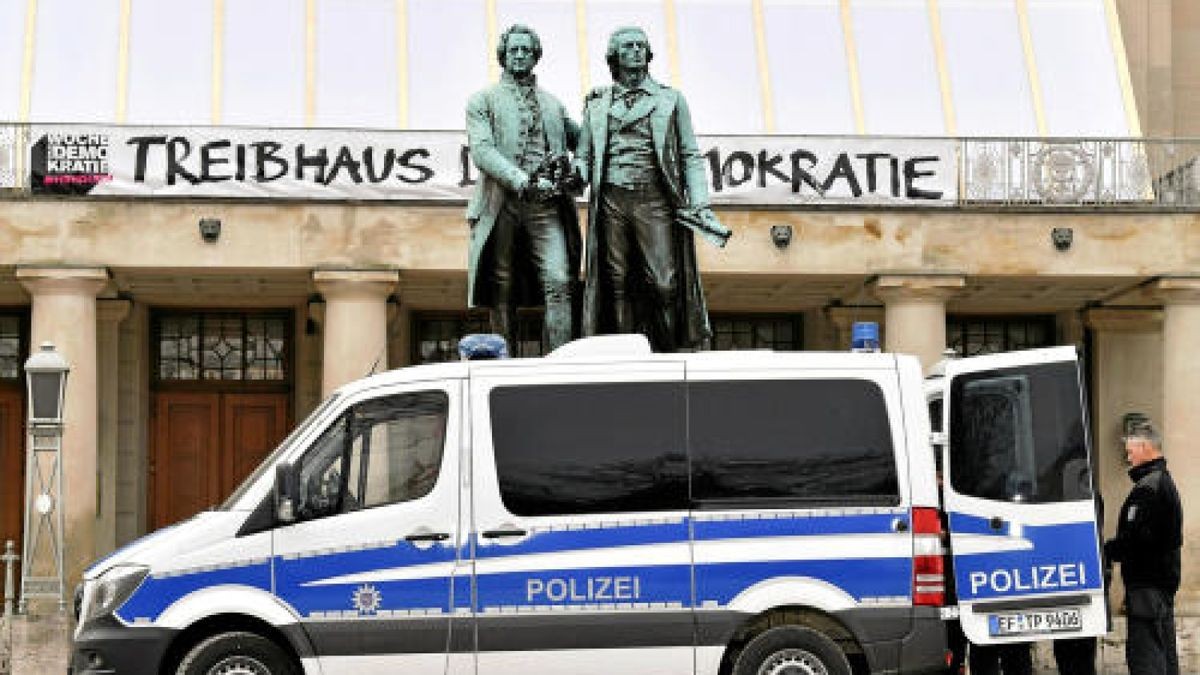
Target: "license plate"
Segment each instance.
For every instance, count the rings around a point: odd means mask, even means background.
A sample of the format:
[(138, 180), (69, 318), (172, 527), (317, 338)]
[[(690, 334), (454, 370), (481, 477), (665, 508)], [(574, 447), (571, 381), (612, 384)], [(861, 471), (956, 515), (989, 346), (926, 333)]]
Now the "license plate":
[(1082, 618), (1080, 609), (1059, 609), (1055, 610), (1039, 610), (1016, 613), (996, 614), (988, 615), (989, 634), (994, 637), (1017, 635), (1079, 631), (1082, 627)]

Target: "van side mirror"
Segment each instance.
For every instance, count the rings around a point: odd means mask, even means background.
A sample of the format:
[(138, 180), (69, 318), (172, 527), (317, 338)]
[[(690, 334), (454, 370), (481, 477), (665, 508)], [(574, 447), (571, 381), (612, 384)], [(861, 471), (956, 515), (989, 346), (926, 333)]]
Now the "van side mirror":
[(276, 467), (275, 486), (275, 513), (277, 522), (287, 524), (295, 522), (297, 514), (298, 487), (297, 472), (294, 466), (287, 462), (282, 462)]

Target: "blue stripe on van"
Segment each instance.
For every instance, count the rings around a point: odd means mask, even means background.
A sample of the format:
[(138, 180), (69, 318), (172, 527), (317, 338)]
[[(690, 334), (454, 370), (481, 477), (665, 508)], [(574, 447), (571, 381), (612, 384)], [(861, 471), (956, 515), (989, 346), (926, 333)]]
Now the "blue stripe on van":
[(155, 620), (175, 601), (191, 593), (204, 588), (226, 585), (244, 586), (271, 592), (271, 567), (268, 562), (253, 564), (162, 578), (151, 576), (144, 580), (137, 590), (115, 613), (124, 622), (133, 622), (139, 619)]
[[(595, 551), (600, 564), (605, 549), (642, 545), (687, 544), (690, 528), (696, 541), (711, 542), (732, 539), (891, 533), (895, 518), (909, 519), (904, 512), (728, 520), (694, 520), (685, 517), (674, 522), (538, 532), (513, 545), (476, 539), (475, 549), (478, 559), (501, 559), (516, 556), (588, 550)], [(605, 604), (605, 598), (587, 597), (588, 577), (639, 577), (639, 598), (622, 602), (692, 604), (688, 565), (638, 566), (636, 560), (613, 560), (617, 565), (571, 570), (529, 570), (481, 575), (476, 584), (479, 607), (579, 604)], [(911, 559), (906, 557), (801, 561), (773, 561), (696, 565), (696, 590), (701, 602), (714, 600), (723, 606), (748, 587), (776, 576), (806, 576), (824, 580), (856, 598), (910, 595)], [(389, 547), (318, 555), (297, 559), (273, 558), (277, 594), (300, 613), (353, 611), (354, 594), (362, 584), (310, 585), (315, 582), (345, 575), (453, 561), (460, 552), (452, 546), (437, 545), (424, 551), (403, 540)], [(272, 567), (264, 563), (160, 579), (150, 577), (120, 610), (119, 616), (128, 622), (141, 617), (156, 620), (171, 603), (196, 590), (215, 585), (241, 585), (271, 591)], [(450, 610), (451, 578), (444, 576), (368, 584), (380, 595), (379, 610)], [(562, 579), (568, 594), (560, 598), (563, 586), (555, 584), (552, 597), (543, 593), (530, 599), (530, 579)], [(466, 607), (472, 592), (470, 578), (460, 577), (453, 580), (458, 607)]]

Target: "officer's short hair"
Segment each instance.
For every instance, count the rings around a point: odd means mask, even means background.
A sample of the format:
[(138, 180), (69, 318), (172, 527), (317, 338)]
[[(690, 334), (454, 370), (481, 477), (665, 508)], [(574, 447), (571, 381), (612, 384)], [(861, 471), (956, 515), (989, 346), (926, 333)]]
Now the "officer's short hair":
[(504, 31), (500, 36), (497, 42), (496, 49), (496, 53), (499, 64), (502, 68), (506, 67), (506, 52), (508, 39), (511, 35), (523, 33), (531, 36), (533, 44), (533, 51), (535, 62), (539, 61), (543, 53), (540, 38), (534, 29), (522, 24), (514, 24)]
[(1142, 419), (1131, 423), (1124, 436), (1125, 439), (1134, 439), (1143, 440), (1150, 443), (1158, 453), (1162, 453), (1162, 441), (1161, 436), (1157, 429), (1151, 421), (1147, 419)]

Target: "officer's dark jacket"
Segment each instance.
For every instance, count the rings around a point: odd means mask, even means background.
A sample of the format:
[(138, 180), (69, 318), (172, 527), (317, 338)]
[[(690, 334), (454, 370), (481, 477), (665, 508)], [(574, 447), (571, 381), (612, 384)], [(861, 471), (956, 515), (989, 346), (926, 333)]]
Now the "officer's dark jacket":
[(1154, 587), (1174, 595), (1180, 584), (1180, 576), (1182, 536), (1182, 509), (1178, 491), (1166, 467), (1165, 459), (1160, 458), (1131, 469), (1129, 475), (1135, 484), (1120, 511), (1116, 537), (1105, 544), (1105, 551), (1111, 561), (1120, 562), (1122, 577), (1127, 588)]

